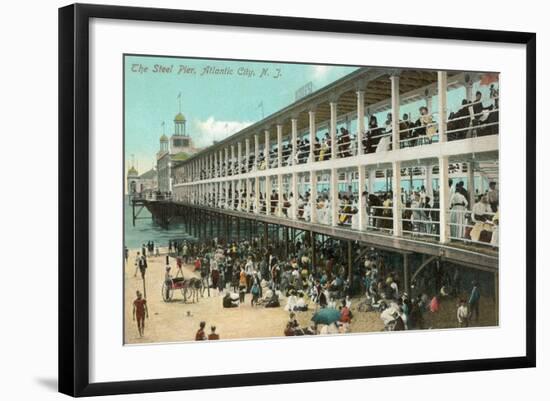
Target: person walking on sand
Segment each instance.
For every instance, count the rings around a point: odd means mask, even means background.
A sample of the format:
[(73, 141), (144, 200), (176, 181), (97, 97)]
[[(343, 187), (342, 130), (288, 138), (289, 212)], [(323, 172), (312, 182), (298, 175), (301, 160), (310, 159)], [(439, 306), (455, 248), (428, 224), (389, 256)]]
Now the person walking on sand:
[(133, 321), (137, 320), (137, 324), (138, 330), (140, 337), (143, 337), (144, 333), (144, 321), (146, 317), (148, 320), (148, 312), (146, 300), (142, 296), (141, 292), (138, 290), (136, 293), (136, 298), (133, 302)]
[(147, 267), (147, 260), (145, 256), (146, 255), (142, 255), (140, 259), (138, 264), (142, 279), (145, 280), (145, 275)]
[(128, 263), (129, 253), (128, 249), (125, 245), (124, 250), (124, 257), (126, 265)]
[(135, 267), (135, 271), (134, 276), (135, 278), (137, 275), (137, 274), (139, 267), (139, 265), (141, 258), (139, 250), (136, 254), (135, 263), (134, 262)]

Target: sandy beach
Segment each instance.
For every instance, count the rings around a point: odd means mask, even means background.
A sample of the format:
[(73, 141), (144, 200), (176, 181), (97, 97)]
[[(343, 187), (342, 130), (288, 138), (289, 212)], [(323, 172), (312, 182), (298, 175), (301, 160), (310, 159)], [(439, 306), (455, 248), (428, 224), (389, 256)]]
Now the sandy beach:
[[(222, 339), (239, 339), (283, 336), (283, 331), (289, 315), (283, 307), (286, 303), (286, 298), (281, 298), (281, 307), (277, 308), (251, 307), (250, 303), (251, 295), (246, 294), (246, 302), (237, 308), (223, 309), (222, 298), (216, 290), (210, 289), (210, 298), (205, 288), (204, 297), (200, 298), (198, 303), (185, 303), (181, 291), (176, 291), (171, 302), (163, 302), (161, 291), (165, 272), (165, 249), (161, 248), (161, 257), (149, 256), (145, 284), (146, 296), (149, 313), (149, 318), (145, 320), (145, 335), (140, 339), (137, 328), (136, 322), (132, 320), (132, 306), (136, 290), (143, 291), (143, 283), (139, 270), (134, 278), (135, 268), (134, 263), (136, 250), (130, 250), (128, 262), (125, 267), (125, 344), (193, 341), (200, 322), (205, 320), (208, 334), (211, 325), (215, 325)], [(350, 327), (350, 332), (381, 332), (384, 326), (377, 312), (359, 312), (356, 308), (359, 302), (358, 298), (352, 300), (352, 312), (354, 317)], [(454, 299), (442, 303), (441, 310), (437, 315), (425, 317), (431, 328), (456, 328), (456, 309)], [(495, 317), (492, 299), (481, 298), (481, 318), (477, 326), (486, 326), (495, 325)], [(314, 311), (311, 306), (308, 312), (297, 312), (296, 317), (302, 327), (308, 327)], [(192, 270), (192, 265), (186, 265), (183, 269), (185, 278), (198, 277)], [(171, 258), (172, 274), (176, 271), (175, 259)]]

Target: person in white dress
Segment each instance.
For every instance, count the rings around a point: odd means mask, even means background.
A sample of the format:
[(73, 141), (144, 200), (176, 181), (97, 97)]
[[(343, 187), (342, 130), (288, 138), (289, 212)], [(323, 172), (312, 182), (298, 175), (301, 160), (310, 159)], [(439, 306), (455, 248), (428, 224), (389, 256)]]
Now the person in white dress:
[(288, 199), (288, 203), (289, 205), (287, 209), (287, 216), (292, 219), (294, 218), (295, 203), (295, 199), (293, 194), (291, 192)]
[(450, 229), (451, 237), (461, 239), (465, 237), (466, 218), (466, 214), (468, 202), (464, 195), (458, 191), (455, 190), (452, 194), (450, 198), (450, 204), (449, 206), (451, 210), (450, 217), (451, 225)]

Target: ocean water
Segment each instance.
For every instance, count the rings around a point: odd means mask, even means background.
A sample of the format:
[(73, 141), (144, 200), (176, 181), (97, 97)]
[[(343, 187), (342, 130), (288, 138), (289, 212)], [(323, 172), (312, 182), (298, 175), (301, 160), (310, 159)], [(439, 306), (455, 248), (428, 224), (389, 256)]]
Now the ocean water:
[(180, 239), (194, 239), (185, 230), (183, 224), (175, 223), (171, 224), (168, 229), (162, 227), (154, 223), (148, 210), (145, 207), (139, 214), (140, 219), (136, 220), (135, 228), (132, 224), (132, 209), (128, 201), (128, 197), (125, 197), (124, 212), (124, 230), (124, 244), (130, 249), (140, 248), (142, 244), (152, 240), (157, 244), (161, 246), (167, 246), (169, 240)]

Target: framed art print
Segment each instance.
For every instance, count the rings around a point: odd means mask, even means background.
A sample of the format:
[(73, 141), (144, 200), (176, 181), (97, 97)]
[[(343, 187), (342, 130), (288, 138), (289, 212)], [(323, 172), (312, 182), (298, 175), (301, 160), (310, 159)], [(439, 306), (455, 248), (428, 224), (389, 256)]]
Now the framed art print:
[(59, 9), (60, 156), (60, 250), (67, 256), (59, 264), (59, 385), (61, 393), (82, 396), (528, 367), (535, 366), (535, 34), (525, 33), (252, 15), (78, 4)]

